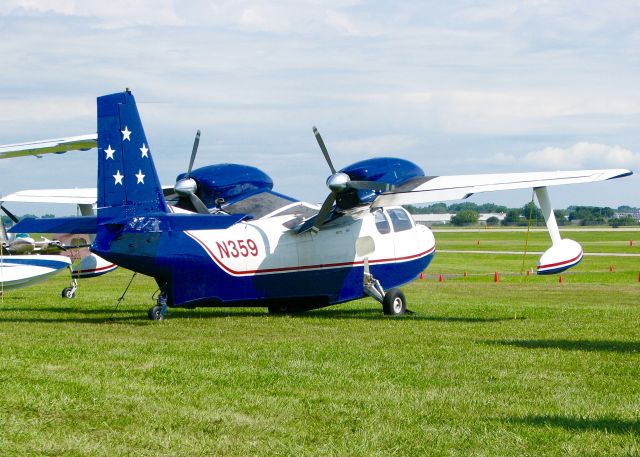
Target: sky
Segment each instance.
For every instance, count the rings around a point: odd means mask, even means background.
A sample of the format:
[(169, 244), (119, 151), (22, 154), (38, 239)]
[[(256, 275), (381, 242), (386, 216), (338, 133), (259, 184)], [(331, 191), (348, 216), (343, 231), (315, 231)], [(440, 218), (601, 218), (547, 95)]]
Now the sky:
[[(96, 133), (95, 97), (132, 88), (162, 183), (173, 184), (178, 173), (186, 171), (196, 129), (203, 131), (195, 167), (224, 162), (244, 163), (264, 170), (275, 181), (275, 190), (306, 201), (322, 202), (328, 192), (324, 182), (330, 173), (311, 131), (316, 124), (338, 168), (375, 156), (397, 156), (416, 162), (430, 175), (608, 168), (629, 168), (636, 176), (609, 182), (551, 188), (553, 207), (573, 205), (640, 206), (640, 1), (440, 1), (288, 0), (152, 1), (0, 0), (0, 144)], [(94, 151), (0, 160), (0, 195), (33, 188), (94, 187), (97, 163)], [(474, 195), (470, 201), (521, 206), (532, 198), (529, 190)], [(12, 205), (16, 212), (71, 214), (72, 206)]]

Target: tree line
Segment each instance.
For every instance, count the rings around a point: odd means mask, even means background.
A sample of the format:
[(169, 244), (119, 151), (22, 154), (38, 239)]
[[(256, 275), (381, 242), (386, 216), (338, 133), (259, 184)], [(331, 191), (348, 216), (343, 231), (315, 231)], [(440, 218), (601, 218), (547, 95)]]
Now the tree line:
[[(492, 226), (502, 225), (507, 226), (528, 226), (530, 222), (532, 226), (545, 226), (544, 218), (540, 209), (530, 202), (517, 209), (491, 203), (479, 204), (469, 202), (449, 204), (437, 203), (426, 206), (418, 206), (408, 205), (404, 207), (412, 214), (437, 214), (456, 213), (451, 219), (451, 223), (458, 226), (473, 225), (478, 223), (479, 213), (504, 213), (505, 217), (502, 221), (494, 216), (487, 219), (486, 224)], [(570, 206), (566, 209), (554, 210), (555, 217), (559, 225), (579, 225), (583, 226), (608, 225), (614, 227), (634, 225), (639, 225), (638, 218), (631, 215), (627, 215), (620, 217), (615, 217), (616, 213), (640, 213), (640, 208), (623, 205), (615, 209), (608, 207), (584, 206)]]

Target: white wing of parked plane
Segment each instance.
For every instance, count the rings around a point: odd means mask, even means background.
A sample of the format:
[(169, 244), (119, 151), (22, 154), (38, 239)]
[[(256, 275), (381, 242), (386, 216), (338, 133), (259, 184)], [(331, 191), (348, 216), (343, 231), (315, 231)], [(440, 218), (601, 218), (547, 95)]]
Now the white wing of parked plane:
[(587, 170), (521, 173), (489, 174), (438, 176), (431, 177), (417, 178), (378, 196), (372, 204), (374, 208), (378, 207), (404, 205), (464, 199), (476, 193), (484, 192), (553, 186), (571, 184), (587, 183), (612, 179), (632, 175), (631, 171), (624, 169), (602, 169), (598, 170)]
[(96, 203), (97, 197), (97, 192), (96, 188), (71, 188), (67, 189), (49, 189), (27, 190), (17, 192), (1, 197), (0, 202), (46, 203), (61, 203), (72, 204), (91, 205)]
[(74, 150), (88, 150), (97, 147), (97, 134), (89, 134), (85, 135), (62, 138), (37, 141), (4, 145), (0, 145), (0, 159), (3, 159), (30, 155), (37, 156), (44, 154), (55, 153), (60, 154)]

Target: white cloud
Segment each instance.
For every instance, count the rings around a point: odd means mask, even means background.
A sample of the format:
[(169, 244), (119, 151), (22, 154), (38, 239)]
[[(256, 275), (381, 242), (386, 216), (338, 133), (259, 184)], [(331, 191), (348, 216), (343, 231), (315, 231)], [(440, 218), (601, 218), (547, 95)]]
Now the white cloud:
[(534, 167), (549, 169), (602, 168), (602, 167), (625, 168), (640, 168), (640, 154), (619, 146), (612, 146), (604, 144), (580, 142), (566, 148), (554, 147), (548, 147), (527, 153), (524, 157), (524, 162)]
[(117, 28), (141, 25), (168, 26), (182, 25), (183, 22), (176, 13), (171, 0), (158, 0), (151, 2), (123, 0), (110, 0), (110, 2), (73, 0), (7, 0), (0, 9), (0, 15), (33, 15), (54, 13), (59, 15), (92, 18), (98, 19), (104, 28)]
[[(563, 156), (567, 167), (635, 166), (639, 149), (640, 91), (637, 85), (640, 11), (636, 1), (598, 2), (591, 0), (569, 2), (486, 0), (480, 7), (458, 0), (447, 2), (368, 2), (361, 0), (194, 0), (115, 0), (111, 3), (91, 0), (0, 0), (0, 46), (4, 72), (0, 84), (0, 144), (95, 131), (95, 96), (131, 87), (136, 95), (150, 142), (158, 153), (159, 173), (171, 180), (185, 167), (196, 127), (204, 130), (198, 165), (223, 161), (247, 163), (268, 171), (280, 189), (302, 199), (321, 200), (325, 195), (326, 168), (309, 127), (319, 126), (338, 166), (379, 154), (395, 155), (415, 161), (431, 174), (475, 173), (550, 168), (550, 159), (525, 158), (528, 151), (542, 151), (546, 145), (619, 144), (621, 150), (582, 157), (553, 151), (553, 160)], [(29, 159), (2, 162), (0, 191), (7, 193), (38, 183), (50, 188), (60, 184), (47, 170), (54, 165), (87, 172), (67, 177), (64, 185), (93, 186), (94, 162), (70, 154), (43, 159), (29, 174), (29, 183), (17, 168)], [(287, 185), (302, 169), (317, 186)], [(585, 199), (602, 196), (585, 185)], [(629, 192), (629, 203), (640, 204), (640, 194)]]

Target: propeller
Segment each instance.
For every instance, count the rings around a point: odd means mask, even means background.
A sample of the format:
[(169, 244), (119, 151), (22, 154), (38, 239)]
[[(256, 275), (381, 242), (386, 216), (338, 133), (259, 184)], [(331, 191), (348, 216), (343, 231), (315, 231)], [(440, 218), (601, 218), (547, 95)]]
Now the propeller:
[(5, 206), (0, 205), (0, 210), (1, 210), (15, 223), (17, 223), (19, 220), (16, 216), (12, 214), (9, 210), (4, 207)]
[(175, 193), (184, 197), (188, 197), (192, 205), (199, 214), (210, 214), (208, 209), (206, 206), (196, 194), (197, 188), (197, 183), (191, 176), (192, 170), (200, 140), (201, 131), (197, 130), (190, 159), (188, 170), (185, 176), (176, 182), (174, 189)]
[(384, 182), (371, 181), (353, 180), (345, 173), (336, 171), (324, 142), (317, 128), (314, 125), (313, 131), (320, 148), (331, 171), (332, 175), (327, 179), (326, 184), (331, 192), (324, 201), (319, 212), (316, 216), (314, 223), (310, 230), (317, 234), (330, 212), (340, 193), (349, 189), (364, 190), (369, 190), (379, 192), (383, 192), (391, 190), (393, 186)]

